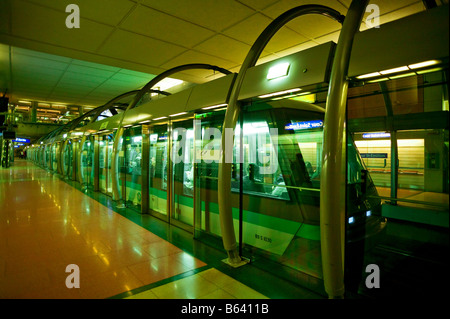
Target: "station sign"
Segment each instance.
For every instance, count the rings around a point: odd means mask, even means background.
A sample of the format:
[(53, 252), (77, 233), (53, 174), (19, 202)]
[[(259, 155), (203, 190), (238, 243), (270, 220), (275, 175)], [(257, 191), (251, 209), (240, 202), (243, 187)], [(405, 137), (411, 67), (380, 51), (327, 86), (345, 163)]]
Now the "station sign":
[(13, 140), (12, 141), (12, 142), (21, 143), (30, 143), (30, 139), (18, 137), (17, 137)]
[(361, 136), (364, 138), (386, 138), (390, 137), (390, 133), (386, 132), (377, 132), (373, 133), (365, 133)]
[(323, 121), (321, 120), (312, 120), (314, 121), (297, 122), (291, 123), (285, 126), (285, 129), (288, 130), (299, 130), (310, 129), (319, 128), (323, 127)]
[(362, 159), (363, 158), (381, 158), (385, 159), (388, 158), (388, 154), (386, 153), (360, 153)]

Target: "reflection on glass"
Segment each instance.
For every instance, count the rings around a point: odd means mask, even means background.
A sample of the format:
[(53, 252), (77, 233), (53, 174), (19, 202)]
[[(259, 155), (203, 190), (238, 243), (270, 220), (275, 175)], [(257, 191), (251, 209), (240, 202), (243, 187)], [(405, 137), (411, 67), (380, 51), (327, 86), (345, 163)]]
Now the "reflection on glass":
[(89, 138), (87, 138), (85, 142), (83, 144), (81, 152), (81, 172), (83, 180), (83, 182), (87, 187), (91, 187), (93, 186), (94, 178), (94, 167), (93, 169), (94, 161), (94, 153), (93, 142), (94, 141)]
[(188, 225), (193, 225), (193, 156), (194, 148), (193, 119), (173, 123), (172, 130), (172, 160), (173, 164), (172, 168), (173, 176), (173, 188), (173, 197), (171, 216), (174, 219)]
[(154, 126), (150, 135), (149, 174), (149, 209), (160, 214), (167, 215), (167, 135), (167, 125), (161, 125), (159, 126)]
[(128, 128), (124, 133), (124, 141), (123, 146), (125, 151), (124, 158), (124, 170), (126, 182), (125, 185), (125, 190), (126, 202), (133, 207), (139, 208), (141, 204), (141, 173), (142, 162), (141, 164), (142, 156), (142, 143), (141, 126), (137, 127)]

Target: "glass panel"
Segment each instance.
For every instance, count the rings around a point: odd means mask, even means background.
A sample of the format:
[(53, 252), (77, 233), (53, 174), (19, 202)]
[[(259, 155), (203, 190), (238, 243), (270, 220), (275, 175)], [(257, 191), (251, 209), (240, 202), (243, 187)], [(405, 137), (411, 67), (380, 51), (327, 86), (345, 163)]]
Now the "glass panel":
[(102, 136), (99, 142), (99, 189), (101, 192), (106, 193), (107, 191), (107, 177), (108, 167), (107, 169), (108, 154), (107, 149), (108, 151), (108, 143), (107, 136)]
[(93, 169), (94, 162), (94, 158), (93, 141), (88, 137), (84, 143), (81, 152), (81, 172), (83, 180), (84, 185), (87, 187), (93, 187), (94, 175), (94, 167)]
[(68, 175), (68, 169), (70, 165), (69, 152), (69, 142), (67, 142), (66, 141), (65, 146), (63, 153), (63, 161), (62, 159), (63, 167), (63, 175), (66, 176)]
[(66, 148), (64, 154), (64, 162), (66, 167), (65, 170), (65, 174), (70, 178), (72, 178), (73, 168), (73, 145), (71, 140), (70, 139), (66, 145)]
[(107, 143), (107, 161), (106, 165), (107, 169), (106, 177), (107, 181), (107, 188), (106, 190), (108, 195), (112, 195), (112, 180), (111, 173), (112, 175), (111, 164), (112, 154), (114, 142), (112, 135), (107, 136), (109, 137), (105, 143), (106, 145)]
[[(385, 276), (399, 279), (394, 281), (385, 281), (383, 293), (388, 292), (392, 295), (415, 296), (431, 291), (439, 291), (439, 284), (442, 280), (442, 274), (447, 272), (448, 261), (441, 251), (448, 251), (448, 209), (449, 205), (448, 188), (449, 175), (448, 164), (448, 120), (448, 98), (448, 82), (445, 71), (425, 73), (416, 75), (377, 83), (365, 84), (349, 90), (348, 112), (350, 135), (354, 136), (356, 145), (361, 153), (363, 163), (370, 175), (366, 179), (361, 176), (354, 181), (348, 176), (350, 186), (347, 196), (347, 207), (355, 212), (347, 217), (347, 236), (354, 238), (346, 244), (346, 289), (372, 297), (377, 296), (377, 292), (367, 287), (365, 267), (370, 264), (376, 265)], [(426, 279), (416, 278), (414, 285), (410, 285), (410, 279), (420, 272), (429, 274)], [(381, 222), (374, 223), (373, 215), (378, 215)], [(352, 158), (350, 148), (347, 157)], [(361, 204), (365, 210), (360, 209)]]
[(112, 191), (111, 169), (111, 162), (112, 150), (114, 142), (113, 139), (113, 134), (107, 135), (102, 135), (99, 144), (99, 185), (100, 191), (106, 194), (111, 195)]
[[(303, 110), (286, 108), (273, 110), (269, 103), (254, 104), (244, 118), (244, 135), (253, 135), (256, 129), (246, 130), (245, 123), (252, 123), (252, 128), (257, 123), (265, 122), (266, 129), (262, 131), (263, 124), (257, 124), (260, 128), (259, 138), (263, 134), (270, 137), (269, 143), (264, 144), (258, 141), (255, 155), (259, 157), (263, 148), (269, 148), (275, 155), (272, 161), (272, 167), (264, 176), (264, 198), (258, 199), (254, 194), (250, 198), (254, 203), (244, 214), (244, 220), (249, 219), (249, 223), (244, 225), (244, 229), (253, 228), (253, 238), (244, 238), (247, 245), (251, 245), (251, 252), (261, 254), (290, 268), (302, 271), (313, 277), (321, 278), (320, 249), (320, 233), (318, 224), (319, 216), (320, 161), (322, 144), (322, 129), (323, 113)], [(277, 129), (268, 135), (268, 128)]]
[(46, 168), (50, 168), (51, 160), (51, 145), (45, 145), (45, 160), (44, 167)]
[(158, 126), (151, 127), (152, 133), (150, 134), (149, 177), (149, 209), (152, 211), (167, 215), (167, 158), (168, 154), (167, 143), (168, 136), (167, 125), (162, 125)]
[[(215, 111), (196, 115), (195, 123), (196, 127), (196, 154), (195, 158), (197, 163), (196, 178), (196, 185), (197, 189), (196, 196), (196, 200), (200, 203), (198, 206), (196, 226), (196, 237), (201, 238), (207, 235), (209, 244), (213, 240), (218, 247), (223, 247), (220, 238), (221, 233), (219, 216), (217, 190), (218, 188), (218, 164), (220, 156), (221, 130), (225, 113), (224, 111)], [(239, 183), (240, 165), (233, 164), (232, 169), (232, 183), (239, 192)], [(233, 193), (230, 199), (232, 203), (233, 211), (233, 217), (238, 218), (239, 208), (239, 194)], [(235, 149), (239, 139), (239, 132), (236, 132), (235, 139)], [(236, 240), (238, 239), (237, 219), (235, 224)]]
[(193, 119), (175, 122), (174, 121), (172, 128), (172, 161), (173, 201), (172, 205), (171, 218), (191, 226), (193, 225), (193, 172), (194, 168), (193, 164), (194, 150), (194, 142)]
[(142, 156), (142, 143), (141, 126), (127, 129), (124, 133), (125, 165), (126, 185), (125, 189), (126, 203), (132, 207), (140, 210), (141, 200), (141, 172), (142, 162), (141, 164)]
[(51, 148), (51, 168), (55, 173), (57, 170), (57, 143), (54, 143)]

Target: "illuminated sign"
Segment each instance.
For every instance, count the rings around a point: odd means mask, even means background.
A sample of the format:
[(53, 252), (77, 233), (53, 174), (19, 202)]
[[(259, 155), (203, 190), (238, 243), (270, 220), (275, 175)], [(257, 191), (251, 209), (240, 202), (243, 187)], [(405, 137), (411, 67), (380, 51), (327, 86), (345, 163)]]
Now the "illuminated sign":
[(30, 139), (23, 138), (17, 137), (13, 140), (13, 142), (22, 143), (30, 143)]
[(267, 79), (270, 80), (286, 76), (288, 75), (290, 64), (288, 63), (280, 63), (282, 64), (278, 64), (270, 68), (267, 74)]
[(361, 158), (388, 158), (388, 154), (386, 153), (361, 153)]
[(385, 138), (390, 137), (390, 133), (384, 132), (378, 132), (374, 133), (365, 133), (363, 134), (363, 138)]
[(297, 122), (291, 123), (285, 126), (285, 129), (288, 130), (299, 130), (310, 129), (319, 128), (323, 127), (323, 121), (321, 120), (312, 120), (314, 121)]

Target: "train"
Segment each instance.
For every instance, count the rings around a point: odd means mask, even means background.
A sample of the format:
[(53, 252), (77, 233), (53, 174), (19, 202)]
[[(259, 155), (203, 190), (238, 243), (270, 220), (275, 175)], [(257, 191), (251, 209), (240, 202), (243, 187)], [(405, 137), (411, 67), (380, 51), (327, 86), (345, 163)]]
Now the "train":
[[(149, 214), (187, 230), (206, 242), (221, 236), (217, 193), (220, 146), (220, 136), (226, 109), (226, 96), (235, 75), (231, 74), (191, 89), (151, 101), (126, 111), (127, 103), (120, 103), (124, 99), (131, 99), (138, 92), (128, 92), (56, 130), (40, 140), (27, 153), (29, 158), (64, 178), (77, 181), (84, 187), (113, 196), (113, 174), (117, 174), (118, 204)], [(260, 255), (280, 261), (285, 265), (317, 277), (321, 277), (319, 250), (320, 235), (319, 216), (321, 159), (322, 155), (324, 107), (303, 101), (311, 94), (293, 90), (256, 99), (245, 106), (242, 117), (233, 132), (235, 139), (232, 148), (232, 185), (230, 193), (237, 239), (252, 256)], [(357, 242), (376, 235), (386, 226), (386, 220), (381, 215), (381, 201), (367, 195), (377, 195), (375, 187), (365, 167), (351, 136), (348, 135), (347, 242)], [(219, 96), (210, 96), (191, 110), (185, 107), (187, 97), (201, 98), (199, 93), (217, 91)], [(122, 116), (124, 129), (117, 154), (113, 153), (115, 136)], [(111, 167), (113, 156), (119, 157), (116, 172)], [(306, 260), (298, 257), (300, 253), (309, 255)]]
[[(227, 152), (226, 156), (231, 164), (231, 186), (227, 194), (227, 200), (231, 205), (236, 238), (242, 253), (252, 259), (264, 258), (289, 269), (289, 273), (304, 273), (311, 278), (322, 279), (320, 247), (320, 197), (325, 195), (320, 193), (324, 132), (325, 102), (317, 97), (326, 96), (336, 44), (330, 41), (299, 52), (248, 68), (239, 95), (241, 111), (235, 128), (229, 132), (222, 129), (231, 93), (238, 74), (226, 72), (210, 81), (172, 92), (163, 92), (153, 89), (158, 82), (153, 79), (142, 89), (121, 94), (105, 104), (87, 113), (36, 141), (27, 151), (28, 159), (66, 179), (78, 181), (82, 187), (111, 196), (119, 208), (128, 207), (144, 214), (149, 214), (192, 233), (193, 238), (207, 242), (219, 242), (222, 235), (218, 196), (219, 168), (222, 152)], [(357, 247), (376, 240), (386, 227), (377, 190), (356, 146), (351, 133), (346, 134), (346, 189), (345, 244)], [(405, 58), (398, 52), (395, 58), (381, 53), (390, 45), (389, 38), (400, 42), (387, 24), (381, 29), (362, 32), (356, 36), (348, 77), (367, 80), (360, 74), (386, 69)], [(415, 25), (414, 18), (391, 23), (393, 29), (408, 30)], [(430, 56), (407, 56), (415, 63), (436, 57), (437, 52), (429, 52)], [(234, 136), (232, 145), (221, 145), (221, 134)], [(378, 60), (373, 64), (365, 55), (368, 45)], [(192, 66), (184, 65), (164, 73), (167, 76)], [(371, 39), (381, 32), (389, 39), (381, 42)], [(205, 66), (217, 70), (217, 66)]]

